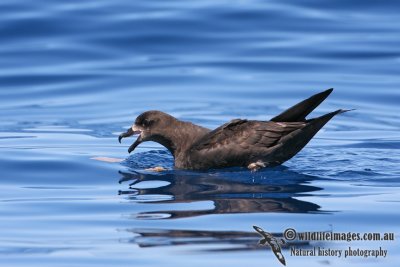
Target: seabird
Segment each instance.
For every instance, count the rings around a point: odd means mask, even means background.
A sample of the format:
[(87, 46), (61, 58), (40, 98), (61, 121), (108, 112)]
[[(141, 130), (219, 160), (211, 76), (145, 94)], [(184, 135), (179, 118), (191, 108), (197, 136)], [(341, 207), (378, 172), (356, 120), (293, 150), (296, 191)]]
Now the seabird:
[(135, 135), (139, 135), (136, 141), (128, 148), (130, 154), (141, 142), (153, 141), (162, 145), (170, 151), (174, 158), (174, 166), (178, 169), (204, 170), (217, 168), (234, 167), (246, 167), (253, 171), (261, 168), (279, 165), (296, 155), (331, 118), (338, 114), (348, 111), (340, 109), (316, 118), (306, 119), (307, 115), (313, 111), (334, 89), (328, 89), (296, 104), (268, 121), (264, 121), (241, 119), (235, 119), (213, 130), (202, 127), (189, 122), (181, 121), (170, 115), (160, 111), (151, 110), (143, 113), (137, 117), (133, 125), (126, 132), (119, 135), (119, 143), (123, 138)]

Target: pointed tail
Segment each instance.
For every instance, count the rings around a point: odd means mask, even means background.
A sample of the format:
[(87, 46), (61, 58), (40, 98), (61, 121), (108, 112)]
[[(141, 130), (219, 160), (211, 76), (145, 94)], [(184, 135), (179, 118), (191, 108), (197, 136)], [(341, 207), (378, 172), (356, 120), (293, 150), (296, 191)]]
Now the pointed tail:
[(279, 141), (281, 143), (277, 147), (273, 153), (275, 158), (279, 164), (286, 161), (291, 158), (299, 152), (314, 136), (326, 123), (336, 115), (352, 110), (346, 110), (341, 109), (334, 111), (316, 118), (312, 119), (306, 121), (306, 126), (300, 129), (294, 131), (284, 137)]
[(314, 109), (326, 99), (333, 90), (333, 88), (327, 90), (320, 93), (316, 94), (305, 100), (297, 104), (286, 110), (280, 114), (271, 119), (271, 121), (280, 122), (292, 122), (305, 121), (306, 116), (311, 113)]

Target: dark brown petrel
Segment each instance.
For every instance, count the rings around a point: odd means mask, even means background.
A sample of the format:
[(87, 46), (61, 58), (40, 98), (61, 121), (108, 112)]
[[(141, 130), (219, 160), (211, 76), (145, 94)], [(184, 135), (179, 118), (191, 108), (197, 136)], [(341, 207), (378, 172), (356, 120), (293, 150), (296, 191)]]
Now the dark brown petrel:
[(147, 111), (137, 117), (133, 126), (119, 136), (119, 143), (122, 138), (138, 134), (137, 140), (129, 147), (128, 152), (132, 152), (141, 142), (150, 141), (157, 142), (166, 147), (173, 155), (175, 168), (181, 169), (204, 170), (208, 169), (241, 166), (254, 170), (264, 167), (279, 165), (296, 155), (331, 118), (346, 111), (341, 109), (335, 111), (313, 119), (306, 119), (306, 116), (310, 113), (334, 90), (330, 89), (313, 96), (295, 105), (268, 121), (261, 121), (241, 119), (235, 119), (213, 130), (202, 127), (189, 122), (181, 121), (168, 114), (158, 111)]

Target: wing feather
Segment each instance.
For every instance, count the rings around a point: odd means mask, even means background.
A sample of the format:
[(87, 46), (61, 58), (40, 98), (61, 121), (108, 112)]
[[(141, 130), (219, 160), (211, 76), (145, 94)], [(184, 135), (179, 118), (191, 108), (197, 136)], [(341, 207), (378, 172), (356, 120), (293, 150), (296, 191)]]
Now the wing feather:
[(293, 131), (304, 127), (305, 123), (301, 122), (292, 122), (286, 123), (282, 122), (262, 121), (252, 121), (236, 119), (217, 128), (207, 134), (191, 146), (191, 156), (195, 158), (194, 162), (204, 163), (206, 161), (210, 161), (214, 164), (227, 166), (241, 164), (260, 154), (265, 153), (266, 149), (270, 148), (279, 143), (280, 139)]

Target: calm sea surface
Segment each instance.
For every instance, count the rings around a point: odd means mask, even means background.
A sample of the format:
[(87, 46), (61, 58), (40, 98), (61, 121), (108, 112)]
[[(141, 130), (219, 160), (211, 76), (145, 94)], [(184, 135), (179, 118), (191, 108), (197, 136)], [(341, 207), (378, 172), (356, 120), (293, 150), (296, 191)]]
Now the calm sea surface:
[[(278, 238), (286, 228), (293, 228), (298, 232), (314, 231), (395, 233), (395, 241), (292, 241), (281, 247), (287, 266), (399, 266), (400, 198), (400, 3), (396, 1), (153, 1), (133, 1), (1, 0), (0, 8), (0, 266), (54, 267), (97, 266), (282, 266), (268, 247), (258, 246), (259, 237), (251, 226), (258, 225)], [(126, 150), (134, 138), (118, 144), (117, 135), (128, 127), (141, 112), (152, 109), (162, 110), (182, 119), (213, 128), (233, 118), (268, 119), (308, 96), (331, 87), (336, 88), (331, 96), (314, 112), (313, 117), (340, 108), (357, 109), (336, 117), (295, 157), (282, 166), (253, 173), (243, 169), (215, 170), (207, 172), (174, 171), (172, 156), (157, 143), (144, 143), (130, 156)], [(293, 246), (303, 249), (318, 247), (329, 249), (386, 249), (387, 257), (294, 256), (290, 250)], [(155, 174), (144, 169), (162, 165), (167, 171)], [(122, 162), (100, 162), (96, 157), (122, 158)]]

